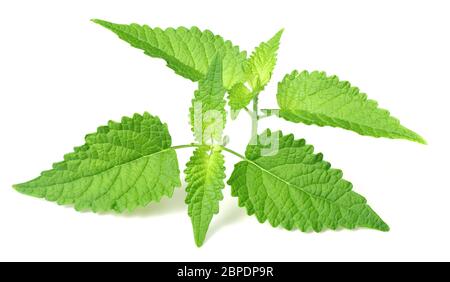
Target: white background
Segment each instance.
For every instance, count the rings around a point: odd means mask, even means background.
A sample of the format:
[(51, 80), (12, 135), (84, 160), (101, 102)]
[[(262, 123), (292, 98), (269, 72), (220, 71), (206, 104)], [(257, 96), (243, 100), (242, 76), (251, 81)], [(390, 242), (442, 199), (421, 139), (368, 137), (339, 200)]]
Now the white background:
[[(0, 154), (0, 260), (147, 260), (151, 261), (196, 260), (301, 260), (363, 261), (384, 260), (450, 260), (450, 214), (449, 155), (450, 87), (450, 5), (447, 1), (169, 1), (1, 1), (0, 3), (0, 119), (1, 123)], [(213, 219), (205, 244), (201, 249), (195, 246), (185, 205), (183, 188), (177, 191), (173, 199), (153, 204), (130, 215), (79, 213), (70, 208), (19, 194), (10, 185), (33, 178), (83, 141), (83, 137), (111, 119), (118, 120), (123, 116), (148, 111), (168, 123), (175, 145), (192, 142), (188, 119), (188, 109), (196, 84), (174, 74), (162, 61), (145, 56), (141, 51), (130, 47), (109, 31), (89, 21), (92, 17), (120, 23), (146, 23), (153, 27), (198, 26), (224, 36), (248, 51), (283, 27), (285, 28), (276, 69), (271, 83), (260, 97), (262, 107), (276, 108), (276, 82), (293, 69), (324, 70), (354, 84), (401, 120), (403, 124), (424, 136), (430, 144), (426, 146), (406, 141), (363, 137), (345, 130), (293, 124), (273, 118), (262, 121), (261, 128), (283, 129), (307, 140), (353, 183), (355, 191), (365, 196), (370, 204), (392, 228), (388, 233), (366, 230), (313, 233), (309, 234), (272, 228), (268, 223), (262, 225), (239, 208), (228, 187), (224, 191), (225, 199), (221, 204), (221, 213)], [(238, 120), (228, 123), (227, 133), (231, 138), (230, 147), (242, 152), (249, 137), (250, 120), (243, 113)], [(179, 151), (181, 170), (189, 157), (190, 150)], [(238, 159), (227, 154), (228, 174)]]

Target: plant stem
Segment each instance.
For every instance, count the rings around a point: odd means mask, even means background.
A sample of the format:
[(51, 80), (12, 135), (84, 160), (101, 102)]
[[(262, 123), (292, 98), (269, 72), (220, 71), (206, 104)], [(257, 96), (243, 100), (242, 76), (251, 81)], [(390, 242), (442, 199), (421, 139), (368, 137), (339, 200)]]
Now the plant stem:
[(258, 96), (256, 95), (253, 99), (253, 109), (252, 122), (251, 141), (252, 145), (255, 141), (256, 143), (258, 132), (258, 122), (259, 118), (258, 107)]
[(190, 144), (186, 144), (174, 146), (171, 147), (171, 149), (180, 149), (187, 148), (200, 147), (205, 145), (198, 144), (192, 143)]
[(238, 153), (233, 150), (230, 149), (223, 146), (221, 146), (223, 150), (228, 152), (244, 160), (246, 160), (246, 157)]
[(251, 118), (253, 115), (252, 111), (251, 111), (246, 107), (244, 107), (244, 109), (250, 116)]

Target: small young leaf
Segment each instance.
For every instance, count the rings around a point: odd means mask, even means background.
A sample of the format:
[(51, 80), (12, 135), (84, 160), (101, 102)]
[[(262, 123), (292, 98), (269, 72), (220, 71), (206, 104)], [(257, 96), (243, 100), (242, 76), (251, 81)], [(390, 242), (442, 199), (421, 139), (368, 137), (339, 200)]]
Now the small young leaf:
[(253, 89), (249, 90), (244, 83), (237, 83), (229, 92), (229, 105), (233, 110), (237, 111), (247, 106), (253, 98), (261, 92), (270, 80), (277, 60), (277, 52), (279, 47), (281, 36), (284, 30), (281, 30), (273, 36), (269, 41), (263, 42), (257, 47), (255, 49), (251, 56), (244, 64), (244, 70), (249, 86)]
[(272, 75), (273, 70), (276, 64), (277, 56), (277, 52), (279, 48), (280, 41), (283, 31), (284, 30), (279, 30), (270, 40), (266, 42), (262, 42), (255, 50), (250, 57), (246, 63), (244, 69), (248, 76), (248, 81), (254, 92), (261, 92), (270, 80)]
[(402, 126), (398, 120), (390, 115), (390, 113), (386, 110), (378, 108), (378, 103), (372, 100), (368, 100), (366, 95), (359, 92), (359, 89), (351, 86), (348, 82), (339, 80), (336, 76), (327, 77), (324, 72), (316, 72), (308, 73), (306, 70), (300, 73), (294, 71), (283, 79), (278, 86), (277, 100), (280, 107), (280, 116), (289, 121), (322, 126), (328, 126), (339, 127), (357, 132), (362, 135), (381, 137), (405, 139), (425, 144), (427, 142), (423, 138), (414, 132)]
[(225, 94), (226, 90), (223, 86), (222, 77), (222, 62), (219, 56), (215, 56), (204, 79), (200, 80), (198, 90), (195, 91), (190, 110), (190, 118), (193, 132), (196, 139), (199, 143), (208, 144), (213, 141), (221, 142), (223, 130), (226, 122), (226, 114), (225, 107), (226, 103), (225, 98)]
[(196, 26), (189, 29), (182, 27), (176, 29), (170, 28), (163, 30), (159, 28), (151, 28), (146, 25), (142, 26), (135, 24), (126, 25), (112, 23), (94, 18), (93, 22), (99, 24), (115, 33), (123, 40), (127, 42), (136, 48), (142, 49), (148, 56), (164, 59), (169, 67), (178, 74), (193, 81), (197, 81), (203, 78), (206, 74), (208, 67), (214, 56), (218, 53), (222, 55), (224, 69), (223, 74), (224, 87), (229, 90), (234, 84), (245, 81), (245, 77), (243, 69), (243, 64), (246, 59), (246, 52), (240, 52), (238, 46), (233, 46), (230, 41), (225, 41), (222, 37), (215, 35), (210, 30), (200, 31)]
[(221, 191), (224, 187), (225, 171), (223, 154), (219, 150), (214, 148), (211, 150), (209, 146), (205, 146), (197, 148), (187, 165), (186, 170), (186, 181), (188, 185), (186, 189), (187, 193), (186, 203), (188, 204), (188, 213), (191, 218), (194, 234), (195, 241), (198, 247), (202, 245), (205, 239), (208, 228), (214, 214), (219, 213), (219, 201), (224, 198)]
[(317, 232), (328, 229), (367, 227), (387, 232), (389, 228), (383, 221), (367, 204), (363, 197), (352, 191), (352, 184), (342, 179), (342, 171), (330, 168), (330, 164), (322, 160), (322, 154), (314, 154), (312, 145), (306, 145), (304, 140), (295, 140), (293, 135), (283, 136), (280, 131), (272, 133), (268, 130), (258, 137), (259, 145), (248, 145), (246, 152), (246, 160), (237, 163), (228, 183), (232, 188), (232, 195), (239, 198), (239, 205), (245, 207), (249, 215), (255, 214), (261, 223), (268, 220), (273, 227), (280, 226), (289, 230), (297, 228), (304, 232), (313, 230)]
[(158, 117), (146, 113), (142, 115), (135, 114), (132, 118), (123, 117), (120, 123), (110, 121), (107, 126), (99, 127), (96, 133), (87, 135), (85, 145), (75, 148), (74, 152), (64, 155), (64, 161), (54, 164), (52, 169), (44, 172), (38, 177), (33, 180), (14, 186), (19, 192), (63, 204), (74, 204), (76, 210), (84, 210), (89, 209), (95, 212), (115, 211), (120, 212), (126, 210), (131, 211), (140, 206), (146, 206), (149, 202), (159, 201), (163, 195), (171, 197), (175, 187), (181, 187), (177, 157), (175, 150), (171, 149), (171, 139), (166, 124), (161, 123)]
[(229, 105), (232, 110), (237, 111), (238, 111), (242, 109), (248, 105), (254, 97), (251, 91), (242, 83), (239, 83), (234, 86), (233, 86), (229, 92)]

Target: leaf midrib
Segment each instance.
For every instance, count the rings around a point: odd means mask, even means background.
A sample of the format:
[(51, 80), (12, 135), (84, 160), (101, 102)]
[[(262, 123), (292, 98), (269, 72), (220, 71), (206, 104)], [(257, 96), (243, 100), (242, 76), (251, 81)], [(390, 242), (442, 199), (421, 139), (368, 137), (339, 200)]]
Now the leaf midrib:
[[(337, 127), (341, 127), (346, 130), (353, 131), (361, 135), (369, 135), (364, 132), (371, 130), (379, 134), (371, 136), (378, 137), (382, 137), (376, 135), (386, 134), (390, 138), (396, 138), (405, 139), (418, 142), (420, 140), (419, 137), (415, 137), (416, 133), (408, 129), (403, 127), (400, 123), (395, 125), (398, 125), (398, 130), (402, 130), (406, 133), (402, 134), (398, 131), (393, 129), (391, 130), (384, 129), (379, 127), (375, 127), (353, 121), (346, 120), (329, 115), (321, 113), (312, 112), (305, 110), (296, 109), (296, 110), (286, 110), (285, 111), (290, 113), (294, 115), (298, 115), (304, 120), (309, 122), (309, 124), (315, 124), (322, 127), (324, 126)], [(349, 123), (353, 128), (345, 127), (338, 125), (332, 125), (326, 124), (321, 121), (314, 120), (305, 116), (303, 113), (310, 115), (317, 116), (321, 120), (325, 119), (329, 119), (338, 124)], [(289, 118), (282, 115), (282, 109), (281, 115), (284, 119), (289, 120)], [(300, 121), (303, 123), (308, 124), (307, 122)]]
[[(146, 158), (165, 152), (172, 150), (174, 150), (173, 147), (169, 147), (160, 151), (145, 155), (143, 155), (139, 157), (126, 162), (115, 165), (97, 173), (83, 176), (72, 179), (69, 181), (67, 181), (45, 185), (35, 185), (29, 186), (27, 187), (27, 183), (25, 183), (13, 185), (14, 188), (19, 188), (22, 186), (26, 188), (34, 187), (49, 187), (57, 185), (62, 185), (70, 183), (77, 181), (81, 179), (93, 177), (101, 175), (116, 168), (124, 166), (131, 163), (136, 162), (145, 158)], [(33, 183), (34, 180), (29, 181)]]
[[(159, 53), (163, 55), (171, 61), (172, 63), (175, 62), (179, 64), (184, 68), (189, 70), (190, 71), (195, 74), (195, 78), (192, 78), (196, 80), (197, 80), (204, 75), (201, 72), (194, 68), (188, 65), (183, 63), (175, 57), (170, 55), (157, 46), (155, 46), (146, 41), (142, 40), (130, 33), (119, 28), (117, 28), (113, 26), (108, 26), (109, 29), (114, 30), (115, 30), (115, 32), (121, 33), (129, 37), (133, 38), (138, 42), (139, 42), (145, 46), (149, 46), (150, 48), (148, 49), (154, 49), (158, 50)], [(148, 51), (144, 49), (144, 53), (149, 55), (151, 56)], [(167, 60), (162, 57), (163, 56), (157, 56), (163, 60)], [(170, 43), (171, 48), (173, 48), (172, 44)]]
[[(289, 182), (277, 175), (266, 169), (255, 162), (246, 158), (243, 160), (246, 161), (251, 164), (255, 166), (264, 172), (268, 174), (273, 177), (289, 186), (291, 186), (299, 190), (307, 195), (311, 198), (314, 198), (323, 200), (330, 203), (331, 204), (336, 205), (335, 201), (332, 201), (326, 198), (320, 196), (314, 195), (309, 192), (306, 191), (297, 185), (293, 184)], [(347, 191), (344, 195), (348, 193)]]

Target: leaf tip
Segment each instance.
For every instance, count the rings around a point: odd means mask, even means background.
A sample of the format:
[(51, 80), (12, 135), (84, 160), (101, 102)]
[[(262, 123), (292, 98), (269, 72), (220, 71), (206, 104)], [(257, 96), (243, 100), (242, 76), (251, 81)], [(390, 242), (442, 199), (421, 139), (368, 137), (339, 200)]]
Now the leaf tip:
[(284, 31), (284, 28), (282, 28), (268, 41), (274, 43), (278, 45), (281, 39), (282, 35)]
[(410, 136), (408, 137), (411, 137), (406, 139), (409, 139), (411, 141), (416, 142), (420, 144), (426, 145), (428, 144), (426, 140), (422, 136), (415, 132), (407, 128), (405, 128), (408, 132)]
[(100, 25), (105, 27), (110, 24), (111, 24), (111, 23), (104, 20), (94, 18), (90, 20), (92, 22)]
[(283, 28), (282, 28), (277, 32), (277, 36), (278, 34), (281, 38), (282, 33), (283, 34), (285, 29)]
[(24, 184), (26, 183), (20, 183), (18, 184), (13, 184), (12, 187), (14, 190), (20, 193), (25, 194), (30, 194), (23, 188), (26, 188)]
[(204, 240), (197, 239), (196, 238), (195, 243), (198, 248), (202, 247), (202, 246), (204, 242)]
[(373, 229), (383, 232), (388, 232), (390, 231), (390, 227), (389, 226), (382, 218), (377, 215), (376, 214), (377, 219), (375, 223), (373, 224), (372, 224), (370, 228)]
[(388, 224), (387, 224), (383, 221), (381, 225), (379, 226), (378, 230), (384, 232), (389, 232), (390, 230), (390, 228)]
[(198, 248), (202, 247), (206, 238), (206, 233), (202, 234), (196, 234), (194, 231), (194, 239), (195, 243)]
[(417, 134), (416, 142), (417, 142), (424, 145), (428, 145), (428, 142), (421, 136)]

